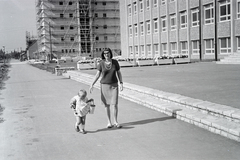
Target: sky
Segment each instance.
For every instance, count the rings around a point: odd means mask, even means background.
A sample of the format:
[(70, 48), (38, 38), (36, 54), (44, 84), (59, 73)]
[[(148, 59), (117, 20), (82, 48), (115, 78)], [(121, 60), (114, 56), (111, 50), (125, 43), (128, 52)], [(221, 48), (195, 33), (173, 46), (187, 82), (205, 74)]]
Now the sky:
[(15, 51), (20, 51), (20, 49), (25, 50), (26, 48), (26, 31), (30, 32), (30, 34), (35, 36), (37, 35), (36, 24), (36, 17), (35, 0), (0, 0), (0, 49), (4, 49), (3, 48), (4, 45), (5, 47), (6, 52), (10, 53), (12, 51), (17, 50)]

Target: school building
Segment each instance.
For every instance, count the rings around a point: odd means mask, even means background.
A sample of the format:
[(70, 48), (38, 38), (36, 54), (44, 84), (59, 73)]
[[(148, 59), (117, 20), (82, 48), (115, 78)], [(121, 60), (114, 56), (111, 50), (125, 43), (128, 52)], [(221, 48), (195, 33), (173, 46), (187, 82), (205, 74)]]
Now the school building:
[(121, 34), (122, 56), (131, 58), (151, 57), (149, 58), (164, 57), (187, 57), (191, 60), (218, 60), (233, 54), (240, 54), (240, 0), (120, 0)]

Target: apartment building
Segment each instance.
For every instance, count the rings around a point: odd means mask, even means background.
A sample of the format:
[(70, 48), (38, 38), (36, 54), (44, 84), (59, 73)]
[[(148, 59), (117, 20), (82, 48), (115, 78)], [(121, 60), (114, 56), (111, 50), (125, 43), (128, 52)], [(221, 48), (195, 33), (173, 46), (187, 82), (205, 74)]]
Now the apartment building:
[(207, 59), (213, 59), (218, 60), (235, 52), (240, 51), (240, 0), (120, 0), (121, 33), (122, 49), (123, 56), (136, 58), (139, 57), (151, 57), (151, 58), (164, 56), (179, 57), (188, 57), (192, 59), (202, 60)]
[(105, 48), (112, 48), (115, 54), (119, 54), (121, 45), (120, 40), (120, 29), (119, 6), (118, 0), (46, 0), (36, 0), (37, 29), (38, 31), (38, 52), (47, 59), (55, 57), (59, 58), (63, 56), (69, 56), (73, 57), (77, 56), (92, 57), (96, 57), (100, 55), (101, 51)]

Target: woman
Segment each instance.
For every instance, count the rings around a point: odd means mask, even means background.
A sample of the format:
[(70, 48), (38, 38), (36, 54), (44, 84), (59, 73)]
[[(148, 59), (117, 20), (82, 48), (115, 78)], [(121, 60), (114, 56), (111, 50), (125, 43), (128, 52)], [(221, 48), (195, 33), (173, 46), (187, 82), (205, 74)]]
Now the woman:
[[(93, 87), (101, 75), (100, 85), (101, 83), (101, 98), (102, 102), (105, 106), (105, 107), (107, 114), (108, 121), (107, 128), (112, 128), (113, 126), (119, 128), (123, 127), (118, 123), (117, 119), (118, 113), (118, 92), (119, 94), (118, 87), (118, 81), (120, 84), (120, 88), (121, 92), (123, 89), (122, 74), (121, 76), (120, 67), (118, 61), (111, 58), (113, 57), (111, 49), (107, 48), (109, 49), (104, 50), (101, 55), (102, 61), (98, 64), (97, 69), (98, 70), (96, 74), (95, 78), (89, 89), (90, 93), (93, 91)], [(114, 125), (112, 125), (111, 118), (111, 114), (110, 107), (114, 107)]]

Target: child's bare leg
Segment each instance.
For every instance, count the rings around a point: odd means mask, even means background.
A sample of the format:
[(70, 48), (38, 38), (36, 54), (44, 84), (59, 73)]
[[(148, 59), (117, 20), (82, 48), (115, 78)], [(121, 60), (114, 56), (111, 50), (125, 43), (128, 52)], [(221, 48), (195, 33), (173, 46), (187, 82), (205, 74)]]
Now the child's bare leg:
[(81, 123), (80, 128), (81, 126), (80, 133), (81, 131), (84, 135), (86, 133), (85, 128), (85, 126), (86, 116), (84, 116), (79, 119), (81, 119)]
[(81, 124), (81, 120), (79, 116), (76, 116), (75, 130), (78, 132), (79, 132), (79, 125)]
[(82, 116), (84, 117), (81, 117), (81, 129), (85, 129), (86, 116)]

